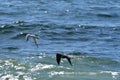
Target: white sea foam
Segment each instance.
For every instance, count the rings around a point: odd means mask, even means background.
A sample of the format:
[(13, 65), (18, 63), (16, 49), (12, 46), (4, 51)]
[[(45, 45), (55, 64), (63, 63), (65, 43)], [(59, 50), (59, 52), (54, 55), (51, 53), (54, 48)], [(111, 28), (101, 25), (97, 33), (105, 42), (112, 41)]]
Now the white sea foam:
[(0, 80), (19, 80), (21, 75), (22, 77), (23, 75), (23, 79), (26, 80), (34, 80), (32, 78), (27, 75), (23, 72), (16, 72), (17, 74), (16, 75), (10, 74), (8, 74), (0, 75), (0, 77), (1, 75)]
[(23, 70), (26, 68), (22, 66), (15, 66), (13, 67), (17, 70), (21, 70), (19, 69)]
[(26, 73), (22, 72), (15, 72), (19, 75), (24, 75)]
[(51, 65), (43, 64), (40, 63), (38, 64), (34, 67), (29, 70), (33, 71), (46, 69), (54, 68), (54, 65)]
[(5, 63), (6, 66), (10, 66), (13, 67), (15, 65), (10, 61), (12, 60), (6, 60)]
[(95, 76), (99, 74), (99, 75), (104, 73), (107, 74), (111, 74), (114, 79), (118, 79), (119, 75), (120, 77), (120, 72), (116, 72), (108, 71), (94, 72), (67, 72), (63, 71), (55, 72), (57, 71), (52, 71), (50, 72), (49, 73), (49, 77), (52, 77), (58, 75), (62, 75), (60, 76), (65, 75), (84, 75)]
[(60, 71), (58, 72), (52, 71), (50, 72), (49, 73), (49, 77), (52, 77), (58, 75), (62, 75), (60, 76), (65, 75), (89, 75), (93, 76), (98, 74), (95, 72), (70, 72)]
[(118, 76), (120, 76), (120, 72), (108, 71), (102, 71), (99, 73), (104, 73), (111, 74), (114, 79), (117, 79)]
[(49, 77), (52, 77), (56, 75), (62, 75), (66, 73), (63, 71), (58, 72), (52, 71), (53, 72), (49, 72)]
[(25, 75), (25, 76), (22, 77), (26, 80), (34, 80), (30, 77)]
[(18, 77), (20, 76), (15, 76), (11, 74), (5, 74), (7, 75), (3, 75), (0, 79), (1, 80), (18, 80)]

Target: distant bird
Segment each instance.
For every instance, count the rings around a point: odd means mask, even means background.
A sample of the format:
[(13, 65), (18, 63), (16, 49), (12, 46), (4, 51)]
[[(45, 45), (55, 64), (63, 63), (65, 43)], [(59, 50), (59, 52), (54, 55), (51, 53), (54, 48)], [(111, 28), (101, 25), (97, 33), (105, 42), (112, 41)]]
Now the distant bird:
[(36, 46), (38, 47), (37, 39), (38, 40), (39, 39), (37, 35), (33, 34), (26, 34), (26, 41), (28, 41), (30, 36), (31, 37), (32, 37)]
[(70, 61), (71, 58), (66, 55), (61, 54), (57, 53), (56, 56), (56, 60), (59, 66), (60, 64), (61, 58), (66, 58), (71, 66), (72, 66), (71, 59)]

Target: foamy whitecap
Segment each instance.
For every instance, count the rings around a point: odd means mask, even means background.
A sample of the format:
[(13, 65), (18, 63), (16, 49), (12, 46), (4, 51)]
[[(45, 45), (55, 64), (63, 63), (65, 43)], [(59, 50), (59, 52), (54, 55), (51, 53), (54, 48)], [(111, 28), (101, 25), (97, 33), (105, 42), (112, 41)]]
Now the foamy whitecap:
[(53, 72), (49, 72), (49, 77), (52, 77), (58, 75), (62, 75), (60, 76), (65, 75), (96, 75), (98, 73), (94, 72), (68, 72), (62, 71), (58, 72), (52, 71)]
[(4, 67), (0, 65), (0, 68), (2, 68)]
[(70, 74), (81, 75), (97, 75), (97, 72), (70, 72)]
[(5, 65), (9, 66), (7, 65), (9, 65), (13, 67), (14, 66), (12, 62), (11, 64), (11, 60), (6, 60), (5, 63)]
[(15, 76), (11, 74), (5, 74), (7, 75), (3, 75), (0, 79), (1, 80), (19, 80), (18, 77), (20, 76)]
[(42, 56), (38, 56), (39, 60), (40, 59), (44, 58)]
[(71, 68), (69, 67), (59, 66), (59, 68), (61, 68), (71, 70)]
[(49, 73), (49, 77), (52, 77), (58, 75), (62, 75), (60, 76), (65, 75), (93, 75), (91, 76), (98, 74), (95, 72), (70, 72), (60, 71), (58, 72), (52, 71), (50, 72)]
[(38, 64), (34, 67), (29, 70), (33, 71), (46, 69), (54, 68), (54, 65), (51, 65), (43, 64), (40, 63)]
[(120, 76), (120, 72), (107, 71), (102, 71), (99, 73), (104, 73), (111, 74), (114, 79), (117, 79), (117, 76)]
[(22, 70), (26, 68), (22, 66), (15, 66), (13, 67), (17, 69), (15, 70), (19, 70), (22, 69)]
[(49, 72), (49, 77), (51, 77), (57, 75), (62, 75), (66, 73), (63, 71), (58, 72), (52, 71), (53, 72)]
[(22, 77), (26, 80), (34, 80), (30, 77), (25, 75), (25, 76)]
[(17, 74), (18, 75), (8, 74), (1, 75), (0, 80), (20, 80), (20, 76), (22, 75), (24, 80), (33, 80), (30, 76), (26, 75), (24, 74), (26, 73), (20, 72), (16, 72)]
[[(4, 65), (6, 66), (10, 66), (15, 68), (17, 70), (21, 69), (25, 69), (25, 67), (21, 66), (18, 64), (19, 65), (14, 65), (14, 63), (10, 60), (6, 60)], [(0, 67), (2, 67), (1, 65)]]
[(22, 72), (15, 72), (19, 75), (24, 75), (26, 73)]

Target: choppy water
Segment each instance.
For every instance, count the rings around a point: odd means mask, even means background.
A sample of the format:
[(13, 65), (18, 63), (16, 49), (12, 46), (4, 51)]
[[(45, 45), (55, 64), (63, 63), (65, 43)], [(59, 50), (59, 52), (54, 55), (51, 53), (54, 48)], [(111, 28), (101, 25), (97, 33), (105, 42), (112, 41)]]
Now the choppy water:
[[(120, 1), (118, 0), (60, 0), (11, 0), (13, 1), (5, 0), (0, 0), (0, 80), (74, 80), (72, 79), (79, 80), (120, 80), (120, 43), (120, 5)], [(66, 60), (63, 60), (60, 66), (57, 65), (55, 57), (56, 53), (63, 53), (69, 55), (72, 59), (73, 66), (70, 66)], [(29, 42), (26, 42), (25, 37), (26, 33), (37, 34), (40, 38), (38, 41), (39, 45), (38, 49), (34, 44), (34, 42), (31, 38)]]

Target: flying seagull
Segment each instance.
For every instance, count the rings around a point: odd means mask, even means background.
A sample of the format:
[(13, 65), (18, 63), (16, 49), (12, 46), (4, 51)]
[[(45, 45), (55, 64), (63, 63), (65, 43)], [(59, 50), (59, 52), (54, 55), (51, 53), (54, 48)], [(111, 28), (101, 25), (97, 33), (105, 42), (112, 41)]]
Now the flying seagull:
[(66, 55), (61, 54), (57, 53), (56, 56), (56, 60), (59, 66), (60, 64), (61, 58), (66, 58), (71, 66), (72, 66), (71, 59), (70, 61), (71, 58)]
[(38, 47), (37, 39), (38, 40), (39, 39), (37, 35), (33, 34), (27, 34), (26, 37), (26, 41), (28, 41), (30, 36), (31, 37), (32, 37), (36, 46)]

